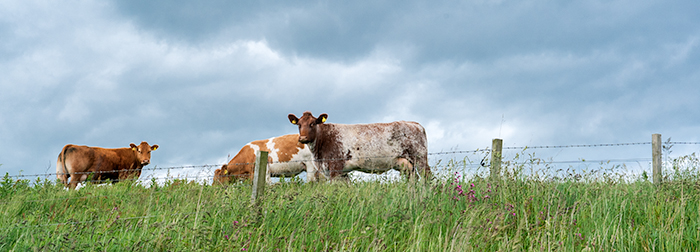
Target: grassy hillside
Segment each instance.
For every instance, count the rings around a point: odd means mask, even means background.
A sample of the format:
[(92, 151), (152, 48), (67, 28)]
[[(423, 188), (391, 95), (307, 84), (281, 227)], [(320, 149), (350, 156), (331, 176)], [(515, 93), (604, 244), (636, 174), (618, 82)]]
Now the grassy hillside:
[(89, 185), (77, 191), (66, 191), (51, 181), (40, 181), (12, 180), (7, 177), (0, 182), (0, 251), (56, 250), (113, 251), (135, 250), (140, 251), (409, 251), (550, 251), (700, 251), (700, 184), (696, 170), (677, 172), (663, 185), (657, 186), (642, 178), (632, 182), (605, 175), (595, 177), (575, 175), (559, 178), (530, 178), (520, 175), (523, 167), (509, 168), (501, 182), (492, 183), (478, 176), (466, 179), (458, 175), (441, 178), (428, 182), (369, 182), (304, 184), (298, 181), (286, 181), (267, 188), (260, 216), (250, 209), (251, 188), (247, 183), (224, 187), (174, 181), (158, 186), (145, 187), (135, 183), (120, 183), (110, 186)]

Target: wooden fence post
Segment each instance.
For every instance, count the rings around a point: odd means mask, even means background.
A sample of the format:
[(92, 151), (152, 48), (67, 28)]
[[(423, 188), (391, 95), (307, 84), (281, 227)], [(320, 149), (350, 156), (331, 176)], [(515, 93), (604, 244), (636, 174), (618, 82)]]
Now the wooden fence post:
[(662, 145), (661, 134), (652, 134), (652, 157), (653, 179), (653, 184), (660, 184), (662, 181)]
[(263, 195), (266, 182), (266, 175), (268, 156), (268, 151), (261, 151), (257, 150), (256, 153), (256, 158), (253, 182), (252, 194), (251, 199), (251, 203), (255, 209), (259, 206), (259, 200)]
[(493, 139), (492, 142), (491, 157), (490, 178), (493, 179), (499, 179), (500, 177), (501, 166), (502, 158), (502, 146), (503, 140), (501, 139)]

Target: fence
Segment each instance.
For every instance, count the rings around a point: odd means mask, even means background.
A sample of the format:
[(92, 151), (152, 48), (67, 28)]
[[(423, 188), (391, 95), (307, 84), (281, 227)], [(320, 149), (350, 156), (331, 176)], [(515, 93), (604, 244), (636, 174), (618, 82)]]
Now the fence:
[[(511, 147), (503, 147), (503, 139), (493, 139), (491, 148), (472, 150), (467, 151), (463, 150), (427, 153), (430, 156), (456, 154), (474, 154), (481, 153), (490, 156), (490, 161), (488, 165), (482, 161), (479, 165), (484, 166), (489, 166), (489, 177), (493, 179), (500, 179), (502, 164), (503, 150), (548, 149), (579, 148), (613, 147), (624, 146), (651, 145), (652, 149), (652, 165), (653, 183), (657, 184), (663, 182), (662, 165), (662, 149), (667, 148), (663, 145), (700, 145), (700, 142), (661, 142), (661, 134), (653, 134), (650, 142), (619, 143), (601, 144), (554, 145)], [(254, 165), (255, 169), (253, 175), (253, 188), (251, 196), (251, 212), (258, 216), (261, 216), (260, 199), (264, 194), (266, 182), (264, 174), (267, 174), (268, 163), (267, 152), (263, 151), (256, 151), (256, 159), (254, 163), (238, 163), (241, 165)], [(143, 169), (147, 170), (196, 169), (216, 168), (221, 167), (222, 164), (210, 165), (183, 166)], [(105, 197), (104, 195), (89, 195), (78, 197), (28, 200), (24, 202), (38, 202), (61, 201), (72, 199), (83, 199)], [(11, 228), (25, 228), (70, 224), (88, 222), (107, 221), (105, 220), (91, 220), (87, 221), (45, 224), (39, 225), (22, 225)], [(7, 178), (21, 178), (42, 176), (57, 175), (57, 173), (48, 173), (44, 174), (20, 175), (4, 176)], [(123, 218), (120, 220), (156, 218), (163, 215), (147, 215), (133, 217)], [(199, 214), (199, 207), (197, 211), (189, 213), (171, 213), (166, 215), (194, 215), (196, 219)], [(107, 171), (76, 173), (77, 174), (120, 172), (121, 171)], [(246, 174), (229, 174), (225, 176), (249, 176)], [(139, 178), (121, 179), (120, 181), (137, 179)], [(581, 161), (565, 161), (561, 163), (574, 162), (583, 162)], [(201, 198), (201, 191), (205, 183), (199, 189)], [(366, 157), (369, 158), (387, 158), (385, 157)], [(282, 163), (283, 162), (273, 162), (269, 164)], [(151, 192), (154, 193), (165, 193), (163, 192)]]
[[(663, 178), (662, 169), (662, 149), (663, 145), (660, 134), (652, 134), (652, 141), (648, 142), (614, 143), (592, 144), (556, 145), (526, 146), (518, 147), (503, 147), (503, 139), (493, 139), (491, 148), (468, 150), (445, 151), (428, 153), (428, 156), (432, 156), (454, 154), (470, 154), (485, 153), (484, 160), (490, 156), (490, 162), (486, 163), (482, 161), (479, 166), (489, 167), (489, 177), (497, 178), (501, 172), (503, 150), (547, 149), (584, 148), (610, 147), (625, 146), (652, 145), (652, 171), (654, 183), (661, 183)], [(182, 169), (208, 169), (221, 167), (224, 164), (211, 164), (207, 165), (194, 165), (163, 167), (136, 169), (129, 170), (129, 169), (87, 172), (78, 172), (72, 173), (78, 175), (87, 174), (118, 173), (123, 172), (127, 173), (145, 171), (171, 170)], [(15, 175), (10, 175), (5, 177), (12, 178), (46, 177), (60, 175), (63, 173), (45, 173), (43, 174)], [(700, 142), (672, 142), (668, 141), (664, 144), (671, 145), (700, 145)], [(248, 178), (251, 174), (226, 174), (221, 177), (243, 177)], [(256, 159), (255, 162), (247, 163), (237, 163), (232, 165), (248, 165), (257, 167), (259, 160)], [(112, 182), (139, 180), (139, 178), (123, 178), (111, 180)], [(284, 162), (280, 161), (268, 163), (271, 165), (280, 163), (309, 162), (313, 160), (305, 160), (301, 161), (292, 161)], [(587, 161), (561, 161), (551, 163), (578, 163)], [(371, 159), (392, 158), (388, 157), (375, 156), (377, 157), (359, 157), (366, 159)], [(348, 159), (331, 159), (329, 160), (315, 160), (318, 161), (343, 161)], [(89, 180), (85, 182), (102, 182), (95, 180)], [(631, 160), (613, 160), (622, 162)], [(596, 160), (599, 161), (612, 161), (611, 160)], [(216, 176), (208, 176), (208, 178), (213, 178)], [(253, 176), (258, 173), (253, 171)], [(267, 158), (265, 162), (267, 166)]]

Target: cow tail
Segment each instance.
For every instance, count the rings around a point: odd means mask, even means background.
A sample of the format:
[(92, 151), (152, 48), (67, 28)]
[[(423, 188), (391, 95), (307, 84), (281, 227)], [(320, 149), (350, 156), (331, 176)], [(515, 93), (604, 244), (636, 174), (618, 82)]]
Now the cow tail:
[(67, 151), (70, 145), (66, 145), (59, 154), (58, 156), (57, 165), (57, 178), (63, 182), (64, 184), (68, 184), (68, 179), (70, 178), (70, 174), (68, 172), (65, 161), (66, 161), (66, 157)]

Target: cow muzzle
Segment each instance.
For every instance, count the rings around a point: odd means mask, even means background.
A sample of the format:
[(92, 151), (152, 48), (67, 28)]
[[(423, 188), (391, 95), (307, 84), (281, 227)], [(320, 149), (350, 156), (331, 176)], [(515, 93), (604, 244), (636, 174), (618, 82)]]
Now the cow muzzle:
[(150, 162), (150, 160), (144, 160), (140, 163), (143, 165), (148, 165)]
[(299, 138), (299, 142), (305, 144), (309, 143), (310, 141), (308, 137), (306, 136), (300, 136)]

